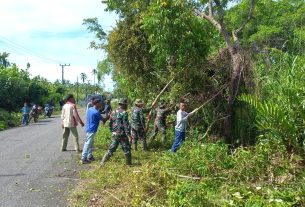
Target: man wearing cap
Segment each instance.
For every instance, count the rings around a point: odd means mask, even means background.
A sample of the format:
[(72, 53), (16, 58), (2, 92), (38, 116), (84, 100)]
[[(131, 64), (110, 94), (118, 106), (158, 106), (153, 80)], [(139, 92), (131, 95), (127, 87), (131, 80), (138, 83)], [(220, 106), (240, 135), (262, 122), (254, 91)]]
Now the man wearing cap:
[(92, 153), (93, 148), (94, 140), (100, 121), (103, 121), (103, 117), (101, 115), (99, 111), (102, 107), (102, 104), (100, 99), (95, 99), (92, 101), (93, 107), (88, 108), (86, 116), (87, 117), (86, 124), (86, 139), (83, 148), (82, 156), (81, 161), (82, 164), (85, 164), (95, 160)]
[(109, 121), (109, 127), (112, 134), (112, 142), (108, 148), (108, 152), (104, 155), (100, 165), (104, 167), (106, 160), (107, 162), (116, 150), (119, 144), (121, 144), (126, 158), (126, 162), (127, 166), (132, 164), (131, 155), (130, 145), (129, 141), (130, 133), (130, 127), (128, 119), (128, 114), (126, 110), (127, 108), (128, 102), (127, 104), (127, 99), (120, 99), (119, 102), (119, 107), (111, 113)]
[(79, 115), (76, 108), (74, 96), (72, 94), (68, 94), (66, 98), (66, 104), (63, 106), (62, 111), (61, 119), (62, 119), (63, 136), (62, 145), (62, 151), (66, 151), (66, 149), (70, 132), (72, 133), (75, 139), (75, 150), (80, 153), (79, 144), (79, 140), (77, 128), (78, 123), (80, 123), (83, 128), (84, 124)]
[(165, 105), (165, 100), (164, 102), (163, 100), (159, 102), (159, 105), (157, 109), (156, 110), (157, 113), (156, 116), (154, 123), (154, 131), (151, 137), (151, 140), (155, 140), (154, 139), (158, 133), (159, 129), (162, 133), (162, 144), (165, 144), (166, 136), (166, 118), (168, 114), (169, 114), (172, 109), (172, 106), (167, 108), (165, 108), (166, 104)]
[(151, 108), (143, 108), (144, 103), (142, 99), (136, 99), (134, 105), (135, 103), (135, 107), (132, 109), (131, 120), (131, 132), (132, 142), (134, 145), (136, 151), (137, 149), (137, 143), (139, 139), (142, 141), (142, 146), (143, 150), (147, 150), (147, 146), (145, 134), (145, 120), (144, 113), (150, 112)]

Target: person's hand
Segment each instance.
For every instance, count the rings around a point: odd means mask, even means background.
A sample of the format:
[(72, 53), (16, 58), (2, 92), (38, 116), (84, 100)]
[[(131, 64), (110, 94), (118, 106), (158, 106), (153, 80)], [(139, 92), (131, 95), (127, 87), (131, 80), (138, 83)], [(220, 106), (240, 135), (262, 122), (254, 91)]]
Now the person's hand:
[(64, 129), (64, 125), (62, 123), (62, 129)]
[(82, 127), (84, 127), (84, 123), (82, 122), (80, 123)]

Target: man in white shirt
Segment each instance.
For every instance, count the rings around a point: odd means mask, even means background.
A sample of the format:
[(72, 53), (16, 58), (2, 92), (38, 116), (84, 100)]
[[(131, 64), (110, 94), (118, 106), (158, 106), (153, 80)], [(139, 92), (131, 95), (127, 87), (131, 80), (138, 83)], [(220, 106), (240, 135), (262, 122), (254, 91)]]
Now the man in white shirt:
[(192, 115), (192, 113), (188, 113), (184, 110), (186, 110), (186, 103), (181, 101), (179, 107), (180, 108), (178, 112), (177, 113), (177, 120), (175, 128), (175, 139), (171, 148), (171, 151), (175, 153), (181, 145), (185, 139), (185, 134), (187, 125), (187, 121), (188, 117)]
[(67, 100), (65, 105), (63, 106), (62, 111), (61, 119), (62, 119), (63, 136), (62, 145), (62, 151), (66, 151), (66, 149), (70, 132), (70, 130), (75, 139), (75, 149), (77, 152), (81, 152), (79, 146), (79, 140), (77, 128), (76, 128), (79, 122), (83, 128), (84, 124), (79, 115), (76, 108), (74, 96), (71, 94), (69, 94), (66, 99)]

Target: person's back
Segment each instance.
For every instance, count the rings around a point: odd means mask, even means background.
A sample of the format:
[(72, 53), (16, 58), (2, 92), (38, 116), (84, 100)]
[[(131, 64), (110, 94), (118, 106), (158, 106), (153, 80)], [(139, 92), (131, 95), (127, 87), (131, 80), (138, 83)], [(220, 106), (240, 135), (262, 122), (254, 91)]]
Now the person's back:
[(90, 107), (87, 112), (86, 125), (86, 132), (89, 133), (95, 133), (97, 131), (99, 124), (102, 119), (102, 117), (99, 111), (94, 107)]
[(110, 116), (109, 126), (111, 132), (116, 134), (117, 135), (124, 135), (128, 136), (129, 131), (129, 127), (128, 116), (127, 112), (121, 108), (119, 108), (112, 112), (112, 113)]

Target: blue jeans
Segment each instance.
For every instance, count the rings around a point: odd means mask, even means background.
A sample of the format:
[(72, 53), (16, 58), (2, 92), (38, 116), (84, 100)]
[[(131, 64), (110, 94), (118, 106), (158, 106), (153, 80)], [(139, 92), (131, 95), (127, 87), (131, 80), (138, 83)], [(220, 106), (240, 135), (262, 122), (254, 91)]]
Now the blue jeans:
[(185, 139), (185, 132), (182, 132), (175, 130), (175, 139), (173, 144), (171, 148), (172, 153), (173, 152), (176, 152), (178, 149), (182, 144)]
[(86, 135), (86, 139), (84, 144), (82, 154), (82, 158), (83, 160), (88, 159), (92, 157), (93, 157), (92, 153), (94, 141), (94, 136), (95, 138), (96, 133), (87, 133)]
[(22, 119), (22, 125), (26, 125), (28, 123), (29, 115), (30, 114), (23, 114)]

